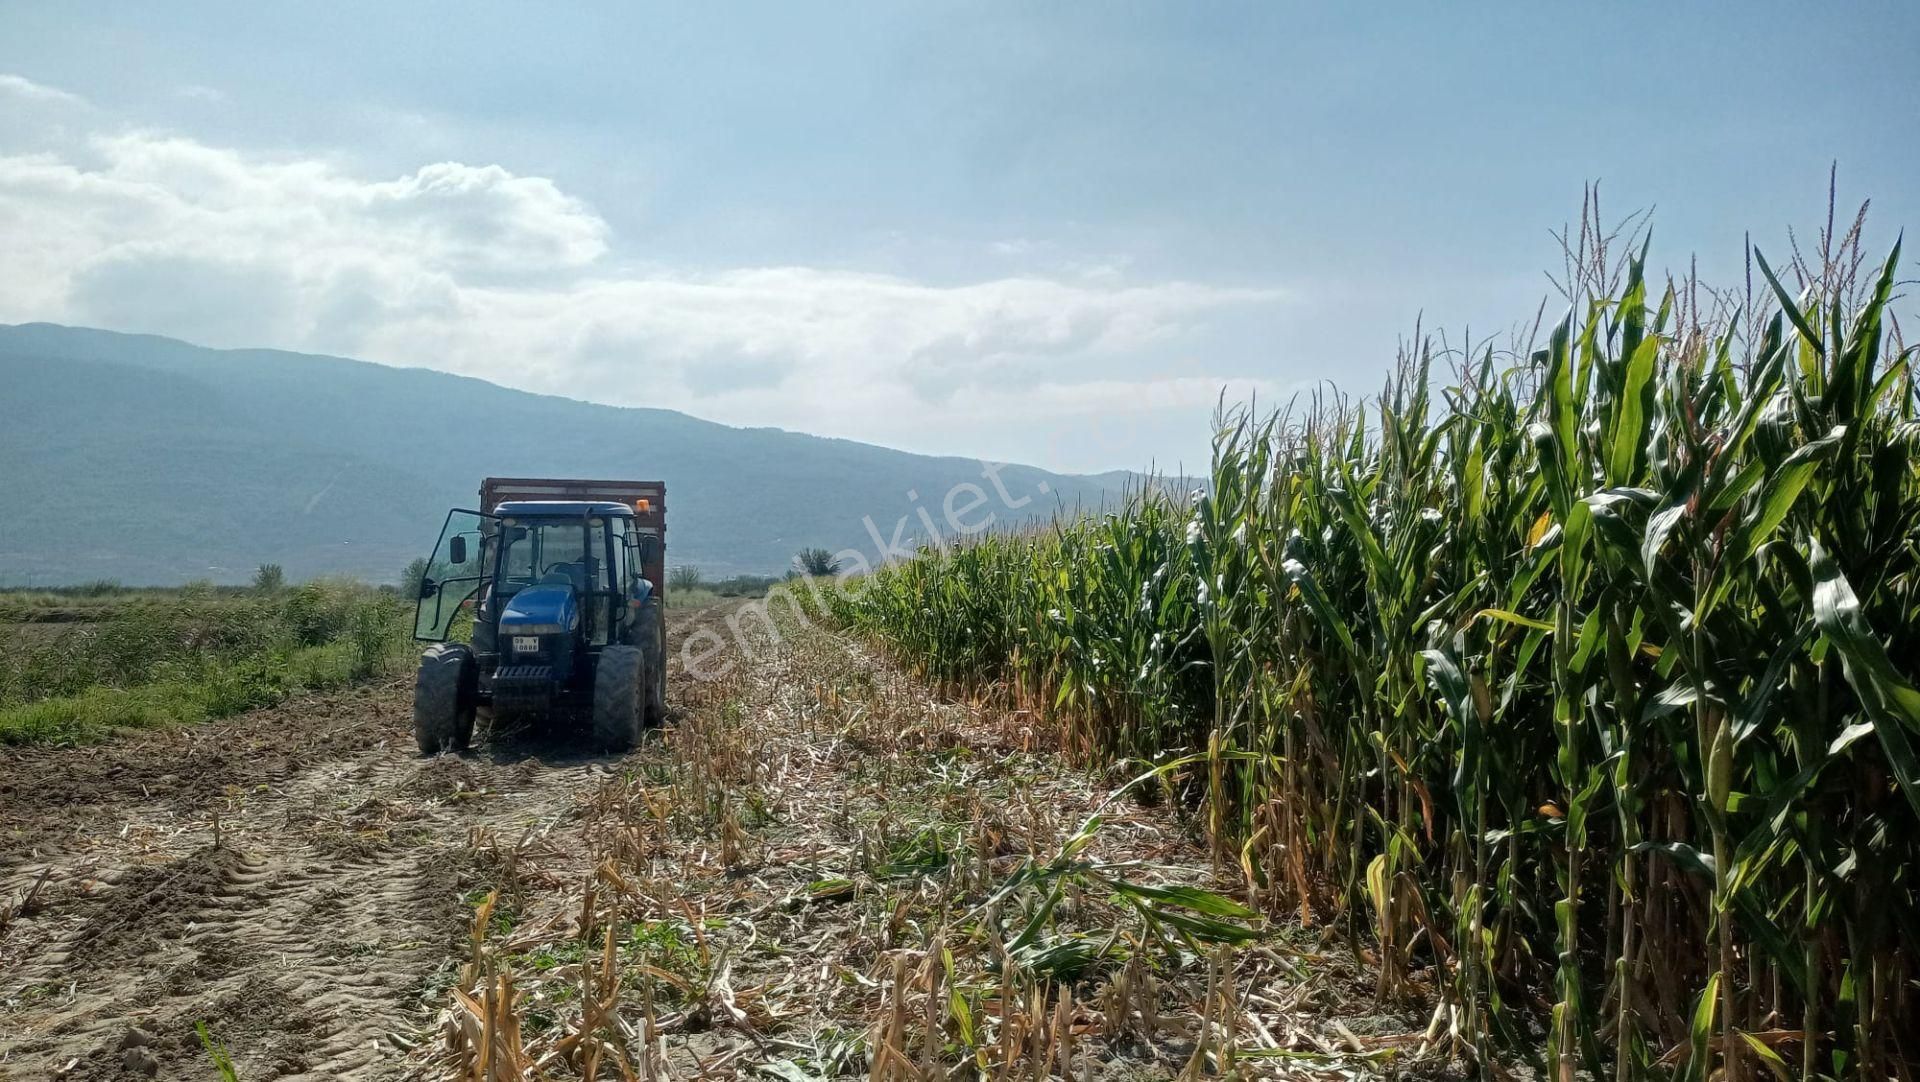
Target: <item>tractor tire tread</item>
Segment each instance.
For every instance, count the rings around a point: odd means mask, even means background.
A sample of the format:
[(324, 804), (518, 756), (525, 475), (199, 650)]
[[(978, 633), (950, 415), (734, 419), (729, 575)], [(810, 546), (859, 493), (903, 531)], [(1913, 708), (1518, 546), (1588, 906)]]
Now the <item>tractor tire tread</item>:
[(648, 673), (645, 653), (640, 648), (626, 645), (610, 645), (602, 650), (596, 666), (591, 712), (594, 741), (605, 751), (626, 752), (640, 741), (646, 713), (645, 695)]
[(645, 717), (646, 725), (658, 727), (665, 723), (667, 713), (665, 639), (659, 610), (656, 605), (650, 609), (651, 617), (650, 623), (644, 632), (650, 645), (648, 651), (648, 685), (646, 690)]
[(463, 643), (439, 643), (423, 652), (417, 674), (413, 706), (413, 728), (419, 750), (424, 755), (434, 755), (446, 751), (464, 752), (470, 745), (476, 708), (474, 689), (476, 670), (471, 650)]

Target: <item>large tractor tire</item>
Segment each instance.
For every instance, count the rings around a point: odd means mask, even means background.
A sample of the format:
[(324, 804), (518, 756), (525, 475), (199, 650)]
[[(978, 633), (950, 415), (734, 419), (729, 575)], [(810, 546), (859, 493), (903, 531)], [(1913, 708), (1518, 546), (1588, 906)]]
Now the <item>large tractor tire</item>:
[(665, 638), (658, 606), (650, 608), (651, 619), (644, 631), (649, 645), (647, 674), (649, 678), (645, 710), (645, 721), (647, 725), (657, 727), (664, 723), (666, 716), (666, 675)]
[(667, 711), (666, 692), (666, 677), (664, 665), (658, 665), (651, 672), (651, 688), (646, 707), (646, 722), (649, 726), (658, 727), (664, 723)]
[(413, 712), (414, 733), (422, 755), (432, 755), (447, 751), (465, 751), (470, 745), (476, 710), (477, 667), (469, 647), (460, 643), (441, 643), (430, 647), (422, 656), (416, 678)]
[(595, 672), (592, 708), (592, 726), (596, 744), (603, 749), (618, 752), (630, 751), (641, 739), (645, 718), (648, 675), (645, 653), (639, 647), (611, 644), (602, 650)]

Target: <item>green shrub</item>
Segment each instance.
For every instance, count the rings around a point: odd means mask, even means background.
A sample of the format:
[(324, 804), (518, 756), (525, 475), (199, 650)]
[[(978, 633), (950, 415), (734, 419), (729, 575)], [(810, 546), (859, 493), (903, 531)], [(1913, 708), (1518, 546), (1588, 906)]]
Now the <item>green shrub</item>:
[(405, 599), (412, 600), (419, 598), (420, 590), (430, 565), (428, 558), (420, 557), (411, 561), (402, 572), (399, 588), (399, 596)]
[(403, 634), (404, 609), (386, 597), (376, 596), (361, 601), (354, 606), (349, 621), (348, 644), (351, 650), (351, 673), (353, 679), (363, 679), (385, 669), (394, 661), (396, 655), (410, 653), (411, 639)]
[(296, 643), (305, 646), (319, 645), (336, 637), (344, 626), (345, 614), (322, 585), (316, 582), (309, 582), (295, 589), (286, 604), (285, 619)]

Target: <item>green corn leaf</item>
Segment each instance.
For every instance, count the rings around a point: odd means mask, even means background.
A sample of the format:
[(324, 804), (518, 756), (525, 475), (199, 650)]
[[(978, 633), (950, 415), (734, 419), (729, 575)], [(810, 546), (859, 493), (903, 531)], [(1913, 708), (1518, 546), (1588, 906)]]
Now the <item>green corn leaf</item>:
[(1489, 608), (1481, 610), (1475, 614), (1475, 620), (1490, 619), (1547, 633), (1554, 632), (1554, 625), (1550, 622), (1505, 610)]
[(1286, 575), (1300, 590), (1301, 595), (1315, 615), (1329, 631), (1333, 633), (1349, 656), (1359, 659), (1360, 651), (1345, 619), (1321, 589), (1316, 579), (1305, 565), (1294, 559), (1287, 559), (1283, 565)]
[(1787, 317), (1799, 331), (1804, 342), (1818, 354), (1825, 355), (1821, 335), (1815, 331), (1792, 297), (1788, 294), (1759, 250), (1755, 249), (1753, 253), (1756, 262)]
[(1707, 1082), (1711, 1065), (1711, 1046), (1722, 975), (1717, 970), (1708, 979), (1697, 1000), (1689, 1028), (1690, 1054), (1682, 1077), (1691, 1082)]
[(1647, 424), (1646, 411), (1652, 403), (1652, 380), (1659, 354), (1660, 340), (1656, 337), (1641, 341), (1629, 357), (1620, 394), (1620, 412), (1616, 419), (1606, 475), (1609, 484), (1616, 486), (1631, 483), (1635, 465), (1644, 448)]
[(1779, 469), (1768, 477), (1752, 517), (1741, 525), (1728, 545), (1729, 559), (1743, 563), (1750, 559), (1786, 517), (1813, 476), (1820, 460), (1838, 446), (1845, 434), (1844, 428), (1835, 428), (1826, 435), (1796, 450)]
[(1171, 910), (1153, 910), (1153, 919), (1176, 929), (1195, 940), (1204, 943), (1227, 944), (1247, 944), (1260, 938), (1260, 932), (1243, 924)]
[(1881, 318), (1896, 279), (1900, 244), (1897, 240), (1892, 251), (1882, 267), (1869, 300), (1862, 308), (1834, 364), (1828, 396), (1844, 424), (1864, 415), (1871, 408), (1876, 382), (1873, 372), (1881, 342)]
[(1739, 708), (1734, 729), (1734, 738), (1737, 743), (1746, 739), (1759, 729), (1774, 698), (1782, 684), (1787, 668), (1798, 658), (1800, 650), (1812, 632), (1812, 626), (1806, 626), (1797, 631), (1794, 636), (1774, 650), (1767, 669), (1755, 684), (1753, 692)]
[(1778, 1082), (1789, 1082), (1793, 1075), (1786, 1061), (1772, 1048), (1753, 1035), (1744, 1031), (1736, 1031), (1748, 1049), (1769, 1071)]
[(1818, 541), (1812, 544), (1811, 564), (1815, 581), (1814, 616), (1816, 624), (1841, 652), (1845, 674), (1874, 726), (1891, 769), (1911, 807), (1920, 815), (1920, 758), (1916, 753), (1910, 735), (1920, 731), (1920, 692), (1894, 669), (1881, 643), (1869, 627), (1851, 585)]
[(1112, 885), (1117, 893), (1163, 905), (1174, 905), (1207, 915), (1247, 920), (1258, 919), (1259, 913), (1219, 894), (1187, 886), (1153, 886), (1115, 880)]
[(1569, 347), (1574, 315), (1571, 310), (1551, 333), (1548, 353), (1549, 368), (1547, 373), (1549, 414), (1559, 454), (1567, 457), (1557, 460), (1563, 470), (1575, 453), (1579, 416), (1572, 362)]

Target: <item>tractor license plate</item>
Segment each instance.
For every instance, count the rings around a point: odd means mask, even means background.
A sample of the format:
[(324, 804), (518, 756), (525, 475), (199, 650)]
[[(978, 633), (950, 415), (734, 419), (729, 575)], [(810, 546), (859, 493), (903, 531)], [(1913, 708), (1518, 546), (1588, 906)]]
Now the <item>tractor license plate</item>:
[(516, 653), (534, 653), (540, 650), (540, 640), (538, 636), (513, 636), (513, 648)]

